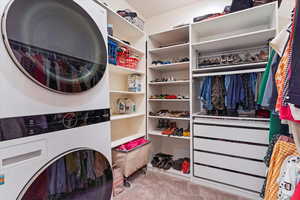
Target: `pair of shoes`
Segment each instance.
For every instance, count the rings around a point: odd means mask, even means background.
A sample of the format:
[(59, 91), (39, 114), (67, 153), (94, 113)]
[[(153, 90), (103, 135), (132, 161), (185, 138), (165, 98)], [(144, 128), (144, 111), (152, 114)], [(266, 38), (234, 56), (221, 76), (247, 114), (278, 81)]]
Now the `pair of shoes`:
[(168, 128), (161, 133), (164, 135), (169, 135), (167, 136), (173, 135), (177, 128), (177, 126), (176, 122), (171, 122), (169, 128)]
[(188, 128), (183, 131), (183, 136), (186, 137), (190, 137), (190, 126), (188, 126)]
[(185, 174), (189, 174), (190, 172), (190, 159), (188, 158), (180, 158), (182, 159), (175, 160), (173, 164), (173, 169), (178, 170), (176, 171), (181, 171)]
[(172, 135), (173, 136), (177, 136), (182, 137), (183, 136), (183, 132), (184, 132), (183, 128), (176, 128)]
[(180, 62), (189, 62), (191, 60), (187, 57), (180, 59), (179, 63)]
[(154, 167), (166, 170), (169, 170), (173, 165), (173, 155), (163, 154), (164, 153), (160, 153), (156, 154), (153, 158), (151, 162), (151, 165)]
[(170, 120), (160, 119), (159, 120), (157, 128), (158, 129), (162, 130), (163, 129), (167, 129), (170, 125)]

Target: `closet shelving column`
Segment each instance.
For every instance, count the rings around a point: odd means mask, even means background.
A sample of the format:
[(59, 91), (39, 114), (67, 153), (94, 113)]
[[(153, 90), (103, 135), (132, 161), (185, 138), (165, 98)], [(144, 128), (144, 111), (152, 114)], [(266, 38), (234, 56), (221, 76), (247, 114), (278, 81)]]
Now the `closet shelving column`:
[(277, 28), (277, 2), (260, 6), (197, 23), (191, 25), (191, 55), (192, 59), (191, 68), (193, 80), (192, 83), (192, 105), (191, 105), (193, 116), (193, 141), (191, 148), (193, 159), (193, 173), (192, 180), (198, 183), (213, 187), (249, 198), (258, 199), (266, 174), (266, 168), (263, 161), (269, 143), (268, 139), (269, 119), (259, 118), (252, 116), (246, 117), (240, 116), (236, 117), (207, 115), (199, 98), (204, 78), (224, 75), (257, 73), (265, 71), (266, 61), (256, 61), (252, 63), (232, 65), (219, 67), (200, 67), (198, 56), (210, 56), (236, 50), (247, 49), (264, 45), (268, 45), (269, 41), (276, 36)]
[[(155, 115), (159, 110), (178, 111), (185, 111), (190, 112), (190, 98), (189, 89), (190, 85), (189, 70), (189, 49), (190, 45), (189, 40), (189, 26), (184, 27), (178, 28), (153, 34), (150, 35), (148, 39), (148, 64), (147, 71), (148, 89), (147, 93), (148, 103), (147, 111), (148, 123), (147, 129), (148, 137), (151, 138), (154, 149), (153, 155), (160, 152), (164, 153), (174, 155), (174, 159), (190, 157), (190, 137), (176, 136), (168, 136), (161, 134), (166, 128), (158, 127), (160, 121), (166, 123), (167, 119), (170, 122), (176, 122), (177, 128), (189, 129), (190, 117), (187, 116)], [(158, 170), (159, 171), (187, 178), (189, 178), (190, 174), (184, 174), (179, 171), (171, 169), (166, 171)], [(167, 95), (181, 96), (183, 98), (177, 99), (170, 99), (160, 98), (156, 95)], [(162, 61), (163, 63), (156, 64), (154, 61)]]
[[(111, 126), (112, 148), (138, 138), (146, 136), (146, 95), (146, 52), (146, 36), (145, 32), (119, 15), (107, 6), (103, 5), (107, 9), (108, 19), (108, 24), (113, 24), (113, 36), (108, 35), (108, 39), (115, 41), (120, 47), (129, 48), (130, 54), (138, 56), (140, 59), (137, 69), (132, 69), (110, 64), (109, 67), (110, 91), (111, 111)], [(136, 112), (128, 114), (116, 114), (116, 103), (119, 98), (131, 98), (136, 104)], [(132, 92), (128, 91), (128, 75), (132, 74), (137, 74), (141, 76), (142, 82), (142, 92)], [(130, 43), (129, 45), (122, 40), (124, 40)]]

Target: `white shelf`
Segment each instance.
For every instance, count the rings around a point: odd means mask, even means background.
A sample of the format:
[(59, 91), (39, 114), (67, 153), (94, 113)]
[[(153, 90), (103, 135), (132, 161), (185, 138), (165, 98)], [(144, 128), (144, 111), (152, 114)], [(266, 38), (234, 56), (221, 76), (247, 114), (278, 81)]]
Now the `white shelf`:
[(150, 39), (155, 41), (162, 45), (165, 44), (169, 44), (174, 42), (175, 40), (176, 42), (180, 41), (184, 42), (189, 40), (189, 26), (185, 26), (183, 27), (177, 28), (169, 30), (156, 33), (149, 35)]
[(189, 70), (189, 66), (190, 62), (183, 62), (179, 63), (175, 63), (162, 65), (150, 66), (149, 69), (164, 71), (181, 70)]
[(239, 74), (244, 74), (256, 72), (264, 72), (265, 70), (265, 68), (261, 68), (257, 69), (243, 70), (230, 71), (222, 72), (215, 72), (207, 73), (197, 74), (193, 74), (193, 78), (203, 77), (212, 76), (228, 75)]
[(113, 148), (114, 148), (126, 143), (139, 138), (147, 136), (144, 134), (146, 133), (138, 133), (140, 134), (136, 134), (125, 138), (119, 139), (121, 140), (112, 141), (111, 146)]
[(189, 52), (189, 43), (185, 43), (183, 44), (175, 45), (166, 47), (158, 48), (149, 50), (149, 53), (156, 55), (169, 55), (177, 53), (184, 53), (188, 54)]
[(147, 133), (150, 135), (165, 137), (173, 138), (186, 140), (190, 140), (190, 137), (178, 136), (169, 136), (161, 134), (162, 131), (152, 130)]
[[(191, 175), (189, 174), (185, 174), (180, 171), (178, 171), (174, 169), (165, 170), (157, 168), (152, 167), (149, 163), (148, 168), (148, 169), (154, 172), (156, 172), (164, 174), (173, 176), (179, 178), (190, 179)], [(192, 169), (192, 166), (191, 167)]]
[(277, 29), (273, 28), (272, 29), (268, 29), (247, 33), (216, 39), (192, 44), (193, 50), (197, 50), (201, 53), (206, 53), (216, 51), (216, 50), (221, 51), (237, 49), (250, 47), (264, 45), (268, 44), (269, 40), (275, 37), (276, 35), (276, 30)]
[(265, 4), (261, 6), (257, 6), (252, 8), (243, 10), (218, 17), (212, 18), (199, 22), (192, 24), (192, 29), (195, 34), (192, 38), (196, 40), (191, 42), (202, 42), (208, 40), (212, 40), (218, 38), (252, 32), (264, 29), (273, 28), (275, 29), (277, 25), (275, 16), (278, 5), (277, 2), (274, 2), (269, 4)]
[(117, 43), (119, 46), (128, 48), (131, 52), (132, 53), (141, 57), (144, 56), (145, 52), (130, 45), (129, 45), (117, 38), (109, 35), (108, 37), (116, 42), (117, 42)]
[(109, 66), (110, 72), (115, 73), (127, 75), (132, 74), (139, 74), (143, 75), (146, 73), (144, 72), (128, 68), (126, 68), (121, 66), (109, 64)]
[(181, 118), (183, 117), (179, 118), (175, 117), (170, 117), (156, 116), (148, 116), (148, 118), (153, 119), (162, 119), (177, 120), (190, 121), (190, 118)]
[(145, 93), (143, 92), (133, 92), (125, 91), (111, 90), (110, 93), (113, 94), (121, 94), (136, 95), (145, 95)]
[(132, 114), (113, 114), (111, 117), (111, 121), (120, 120), (128, 119), (133, 118), (139, 117), (143, 117), (146, 115), (143, 113), (134, 113)]
[(259, 63), (252, 63), (248, 64), (234, 65), (227, 66), (213, 67), (209, 67), (198, 69), (193, 69), (193, 73), (206, 73), (210, 72), (225, 71), (234, 70), (241, 69), (239, 70), (245, 69), (261, 67), (265, 67), (266, 66), (268, 62), (261, 62)]
[(221, 116), (215, 116), (205, 115), (197, 114), (193, 114), (193, 117), (196, 118), (201, 118), (214, 119), (218, 119), (225, 120), (223, 119), (230, 120), (240, 120), (253, 121), (257, 121), (268, 122), (271, 120), (268, 118), (256, 118), (252, 117), (254, 118), (248, 117), (237, 117)]
[(163, 102), (188, 102), (191, 100), (189, 99), (148, 99), (148, 101), (152, 101)]
[(184, 84), (188, 84), (189, 82), (189, 80), (186, 80), (182, 81), (177, 81), (163, 82), (150, 82), (149, 85), (171, 85)]
[(136, 38), (141, 37), (145, 35), (145, 32), (139, 28), (135, 25), (131, 23), (127, 20), (118, 14), (109, 7), (99, 2), (100, 5), (104, 7), (107, 11), (108, 18), (108, 22), (114, 25), (114, 28), (116, 28), (120, 30), (127, 30), (124, 32), (126, 32), (125, 34), (132, 38)]

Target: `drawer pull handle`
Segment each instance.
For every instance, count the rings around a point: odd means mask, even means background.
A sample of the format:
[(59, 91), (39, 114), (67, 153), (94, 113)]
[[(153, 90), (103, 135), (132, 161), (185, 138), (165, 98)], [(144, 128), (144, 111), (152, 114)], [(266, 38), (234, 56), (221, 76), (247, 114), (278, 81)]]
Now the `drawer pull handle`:
[(3, 159), (2, 161), (2, 165), (3, 167), (8, 166), (14, 164), (18, 164), (16, 163), (22, 162), (33, 159), (34, 158), (41, 156), (42, 152), (42, 150), (39, 150), (31, 152), (24, 154), (15, 156)]

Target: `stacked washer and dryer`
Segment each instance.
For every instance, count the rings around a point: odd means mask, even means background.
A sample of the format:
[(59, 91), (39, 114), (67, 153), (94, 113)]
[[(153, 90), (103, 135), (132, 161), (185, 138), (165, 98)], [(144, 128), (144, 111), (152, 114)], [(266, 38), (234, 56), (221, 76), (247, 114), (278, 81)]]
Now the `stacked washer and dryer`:
[(108, 78), (106, 71), (107, 63), (107, 23), (106, 11), (93, 0), (0, 0), (0, 10), (2, 14), (2, 31), (3, 39), (0, 43), (0, 136), (0, 199), (11, 200), (44, 200), (48, 199), (85, 200), (106, 200), (111, 199), (112, 187), (112, 181), (110, 137), (110, 120)]

